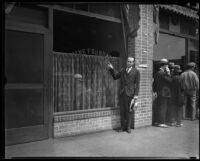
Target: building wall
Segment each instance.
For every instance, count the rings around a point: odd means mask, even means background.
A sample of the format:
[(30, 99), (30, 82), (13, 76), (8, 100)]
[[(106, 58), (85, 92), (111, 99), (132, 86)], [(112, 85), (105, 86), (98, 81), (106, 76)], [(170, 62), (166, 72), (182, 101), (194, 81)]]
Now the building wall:
[(147, 65), (147, 68), (139, 68), (141, 76), (140, 84), (139, 101), (139, 106), (133, 117), (134, 117), (134, 126), (135, 128), (144, 126), (148, 126), (152, 124), (152, 78), (153, 66), (152, 62), (153, 58), (153, 47), (154, 43), (153, 30), (153, 6), (151, 5), (140, 5), (140, 23), (139, 21), (140, 26), (139, 30), (137, 32), (137, 36), (136, 38), (129, 41), (130, 47), (133, 50), (128, 53), (131, 54), (135, 54), (136, 63), (136, 67), (139, 67), (139, 64), (143, 64)]
[[(140, 89), (139, 96), (139, 103), (138, 110), (133, 115), (132, 124), (132, 128), (136, 128), (146, 126), (150, 126), (152, 123), (152, 74), (153, 46), (154, 42), (153, 35), (153, 5), (140, 5), (140, 27), (135, 38), (128, 38), (128, 55), (135, 55), (136, 65), (137, 67), (140, 64), (146, 64), (148, 68), (139, 68), (141, 75)], [(60, 115), (55, 115), (53, 124), (54, 128), (54, 137), (59, 137), (75, 135), (87, 133), (100, 131), (104, 130), (113, 129), (120, 127), (120, 122), (119, 109), (118, 108), (112, 109), (99, 110), (88, 112), (70, 113), (64, 113)], [(130, 9), (130, 22), (134, 17), (134, 12)]]
[(120, 125), (119, 109), (107, 109), (103, 110), (86, 112), (83, 111), (78, 113), (67, 114), (63, 114), (55, 116), (54, 117), (54, 137), (60, 137), (77, 135), (87, 133), (95, 132), (105, 130), (113, 129), (117, 129)]

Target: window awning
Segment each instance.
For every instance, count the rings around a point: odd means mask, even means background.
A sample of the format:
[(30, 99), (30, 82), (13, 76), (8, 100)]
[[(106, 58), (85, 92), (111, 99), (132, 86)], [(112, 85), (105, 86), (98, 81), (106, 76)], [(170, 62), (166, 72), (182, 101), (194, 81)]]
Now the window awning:
[(183, 15), (194, 19), (198, 19), (199, 21), (199, 15), (198, 17), (197, 11), (184, 7), (177, 5), (159, 5), (159, 7), (165, 9), (169, 10), (173, 12), (177, 12), (175, 13), (181, 14)]

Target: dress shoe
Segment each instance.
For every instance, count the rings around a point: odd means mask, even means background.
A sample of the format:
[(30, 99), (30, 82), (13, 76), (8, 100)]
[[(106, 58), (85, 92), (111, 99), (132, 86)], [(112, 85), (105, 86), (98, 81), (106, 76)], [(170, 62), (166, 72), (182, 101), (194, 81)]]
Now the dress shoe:
[(131, 133), (131, 129), (127, 129), (127, 132), (130, 133)]
[(122, 132), (126, 130), (124, 128), (120, 128), (118, 131), (118, 132)]
[(175, 126), (177, 124), (173, 122), (172, 123), (168, 123), (165, 125), (170, 126)]
[(178, 127), (182, 127), (183, 126), (182, 122), (181, 124), (177, 124), (174, 126)]
[(158, 127), (166, 128), (170, 127), (165, 124), (159, 124)]

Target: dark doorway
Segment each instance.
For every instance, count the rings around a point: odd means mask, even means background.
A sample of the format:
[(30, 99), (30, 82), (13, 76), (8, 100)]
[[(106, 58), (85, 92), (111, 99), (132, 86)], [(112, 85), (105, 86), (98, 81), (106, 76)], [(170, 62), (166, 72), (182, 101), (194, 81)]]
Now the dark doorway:
[(20, 143), (28, 142), (48, 138), (48, 111), (45, 105), (46, 98), (45, 97), (45, 86), (44, 69), (45, 63), (44, 59), (45, 55), (45, 34), (42, 33), (28, 32), (21, 30), (14, 30), (12, 26), (12, 29), (5, 29), (5, 77), (6, 81), (5, 88), (5, 141), (6, 145), (10, 145)]

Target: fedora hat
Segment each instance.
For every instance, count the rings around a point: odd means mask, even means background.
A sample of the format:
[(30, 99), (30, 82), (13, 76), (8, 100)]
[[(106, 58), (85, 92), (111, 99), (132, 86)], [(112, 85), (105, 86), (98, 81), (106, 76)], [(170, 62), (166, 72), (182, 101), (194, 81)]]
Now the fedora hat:
[(169, 63), (167, 59), (163, 58), (164, 59), (161, 59), (159, 63), (161, 66), (164, 65), (168, 65)]

